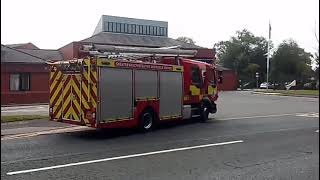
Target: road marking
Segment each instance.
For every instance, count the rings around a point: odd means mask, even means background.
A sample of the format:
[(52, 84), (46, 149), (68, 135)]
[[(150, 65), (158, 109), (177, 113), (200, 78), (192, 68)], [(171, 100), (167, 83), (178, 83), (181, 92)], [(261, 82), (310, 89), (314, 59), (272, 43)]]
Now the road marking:
[(245, 119), (260, 118), (276, 117), (287, 116), (297, 116), (302, 114), (306, 114), (305, 112), (303, 113), (295, 113), (279, 114), (267, 115), (255, 116), (239, 117), (226, 118), (220, 119), (216, 119), (219, 120), (230, 120)]
[(319, 133), (319, 130), (317, 130), (314, 132)]
[(305, 117), (318, 118), (319, 118), (319, 113), (311, 112), (310, 113), (306, 113), (298, 114), (297, 116)]
[(114, 157), (87, 161), (80, 162), (67, 164), (52, 166), (34, 169), (25, 170), (12, 172), (8, 172), (7, 175), (12, 175), (28, 173), (32, 172), (43, 171), (48, 170), (61, 168), (73, 166), (77, 166), (81, 165), (88, 164), (103, 162), (130, 158), (146, 156), (160, 154), (172, 152), (182, 151), (194, 149), (204, 148), (206, 147), (219, 146), (238, 143), (242, 143), (245, 141), (241, 140), (238, 140), (236, 141), (223, 142), (219, 143), (209, 144), (194, 146), (185, 147), (181, 148), (170, 149), (158, 151), (136, 154), (121, 156)]

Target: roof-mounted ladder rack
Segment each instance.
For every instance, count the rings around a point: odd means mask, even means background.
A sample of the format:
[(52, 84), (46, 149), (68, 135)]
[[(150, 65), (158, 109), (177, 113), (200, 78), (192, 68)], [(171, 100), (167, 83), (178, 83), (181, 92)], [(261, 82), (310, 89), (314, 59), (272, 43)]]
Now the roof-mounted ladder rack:
[(177, 49), (175, 48), (180, 48), (179, 46), (167, 47), (158, 48), (136, 47), (119, 46), (103, 45), (94, 44), (90, 45), (83, 45), (81, 51), (83, 52), (87, 52), (91, 55), (99, 56), (118, 55), (125, 57), (126, 56), (151, 56), (155, 57), (162, 56), (169, 56), (188, 57), (194, 57), (197, 52), (196, 50), (187, 50)]

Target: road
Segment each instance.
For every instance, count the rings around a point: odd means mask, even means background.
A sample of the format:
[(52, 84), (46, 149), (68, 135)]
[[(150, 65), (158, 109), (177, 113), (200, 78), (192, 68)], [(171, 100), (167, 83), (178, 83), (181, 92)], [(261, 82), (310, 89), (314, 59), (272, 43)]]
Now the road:
[(8, 179), (140, 179), (227, 179), (319, 179), (319, 100), (315, 98), (289, 97), (281, 96), (254, 95), (248, 92), (222, 92), (218, 104), (218, 113), (212, 117), (207, 123), (188, 122), (182, 123), (175, 123), (164, 125), (152, 133), (142, 134), (132, 130), (115, 130), (111, 131), (101, 130), (97, 131), (93, 130), (45, 135), (25, 138), (6, 140), (1, 141), (1, 178)]

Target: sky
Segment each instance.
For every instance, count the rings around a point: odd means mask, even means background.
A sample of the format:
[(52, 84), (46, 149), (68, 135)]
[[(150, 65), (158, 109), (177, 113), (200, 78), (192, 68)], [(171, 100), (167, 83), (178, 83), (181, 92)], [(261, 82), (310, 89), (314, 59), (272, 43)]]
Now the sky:
[(216, 0), (179, 1), (167, 0), (160, 0), (156, 1), (146, 0), (70, 0), (1, 0), (1, 44), (10, 44), (31, 42), (42, 49), (57, 49), (73, 41), (78, 41), (87, 38), (91, 36), (102, 14), (103, 15), (108, 15), (164, 21), (168, 21), (168, 36), (172, 38), (176, 38), (180, 36), (185, 36), (193, 38), (199, 46), (210, 48), (216, 43), (222, 40), (229, 40), (231, 36), (234, 36), (237, 30), (247, 29), (257, 36), (268, 37), (268, 24), (270, 19), (272, 29), (271, 38), (276, 46), (284, 40), (291, 38), (297, 41), (298, 44), (308, 52), (314, 52), (318, 46), (315, 36), (315, 32), (319, 36), (319, 0)]

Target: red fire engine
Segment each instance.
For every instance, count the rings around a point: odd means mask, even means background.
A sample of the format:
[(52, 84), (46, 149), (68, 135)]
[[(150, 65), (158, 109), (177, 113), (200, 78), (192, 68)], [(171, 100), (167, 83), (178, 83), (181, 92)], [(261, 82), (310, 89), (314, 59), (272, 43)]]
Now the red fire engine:
[(218, 97), (217, 83), (217, 78), (214, 65), (189, 59), (187, 58), (195, 55), (196, 51), (192, 50), (183, 50), (171, 48), (143, 48), (121, 47), (102, 45), (92, 45), (90, 46), (83, 46), (82, 51), (89, 54), (88, 58), (50, 63), (51, 67), (50, 84), (50, 95), (49, 112), (51, 120), (61, 122), (98, 128), (125, 128), (138, 127), (144, 131), (151, 130), (157, 123), (168, 120), (182, 120), (197, 117), (203, 121), (207, 121), (209, 113), (216, 113), (217, 109), (215, 102)]

